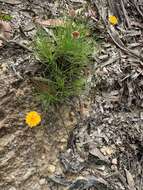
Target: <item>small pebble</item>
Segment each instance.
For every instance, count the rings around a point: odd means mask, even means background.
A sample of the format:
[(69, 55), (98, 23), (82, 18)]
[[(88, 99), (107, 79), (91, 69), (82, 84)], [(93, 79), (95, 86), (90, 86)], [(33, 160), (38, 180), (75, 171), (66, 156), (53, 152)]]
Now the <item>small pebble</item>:
[(59, 142), (63, 143), (67, 142), (67, 139), (63, 138), (59, 140), (61, 141)]
[(112, 158), (112, 163), (113, 165), (117, 165), (117, 159), (115, 157), (113, 160)]
[(65, 150), (66, 146), (65, 148), (65, 145), (61, 145), (60, 148), (61, 151)]
[(75, 114), (72, 110), (69, 114), (71, 116), (75, 116)]

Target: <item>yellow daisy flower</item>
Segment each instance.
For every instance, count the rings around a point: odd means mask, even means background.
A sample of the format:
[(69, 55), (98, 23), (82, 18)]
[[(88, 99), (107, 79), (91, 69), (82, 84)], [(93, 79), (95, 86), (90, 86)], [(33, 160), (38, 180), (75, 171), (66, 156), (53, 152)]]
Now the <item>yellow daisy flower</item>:
[(116, 16), (110, 15), (108, 18), (109, 22), (113, 25), (117, 25), (118, 24), (118, 20)]
[(41, 121), (41, 117), (39, 113), (35, 111), (30, 111), (32, 112), (27, 113), (25, 120), (26, 120), (26, 124), (28, 124), (28, 126), (32, 128), (33, 127), (37, 126)]

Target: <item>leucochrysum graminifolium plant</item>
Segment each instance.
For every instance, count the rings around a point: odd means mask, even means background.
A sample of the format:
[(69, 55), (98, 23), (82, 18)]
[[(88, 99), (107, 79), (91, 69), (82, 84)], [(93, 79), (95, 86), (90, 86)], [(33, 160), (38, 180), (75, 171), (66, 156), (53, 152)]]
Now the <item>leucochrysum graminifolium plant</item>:
[(118, 24), (118, 20), (116, 16), (112, 15), (111, 14), (108, 18), (109, 23), (113, 25), (117, 25)]
[(28, 113), (27, 112), (25, 120), (27, 125), (32, 128), (40, 124), (41, 120), (41, 117), (39, 113), (35, 111), (32, 111)]
[(85, 84), (84, 68), (89, 64), (89, 56), (91, 55), (92, 47), (90, 41), (88, 37), (88, 31), (85, 25), (77, 23), (70, 21), (66, 21), (63, 25), (47, 31), (40, 29), (37, 33), (35, 41), (35, 47), (36, 53), (40, 61), (43, 65), (43, 72), (39, 80), (44, 82), (41, 85), (41, 89), (38, 90), (40, 99), (46, 104), (50, 104), (60, 102), (72, 96), (80, 94), (84, 88)]

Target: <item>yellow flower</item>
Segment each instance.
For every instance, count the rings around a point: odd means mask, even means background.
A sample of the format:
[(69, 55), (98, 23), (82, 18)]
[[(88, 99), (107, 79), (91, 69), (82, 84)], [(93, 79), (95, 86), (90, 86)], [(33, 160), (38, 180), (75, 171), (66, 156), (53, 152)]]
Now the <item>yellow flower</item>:
[(30, 128), (31, 126), (31, 128), (36, 126), (41, 122), (41, 118), (40, 114), (35, 111), (30, 111), (32, 112), (27, 113), (26, 118), (26, 123), (27, 123)]
[(110, 15), (108, 18), (109, 22), (113, 25), (117, 25), (118, 24), (118, 20), (116, 16)]

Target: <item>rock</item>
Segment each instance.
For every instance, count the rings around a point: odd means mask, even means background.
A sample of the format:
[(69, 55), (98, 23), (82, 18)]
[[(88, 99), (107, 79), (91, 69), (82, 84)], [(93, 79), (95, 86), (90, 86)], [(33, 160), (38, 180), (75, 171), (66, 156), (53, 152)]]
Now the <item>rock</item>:
[(56, 167), (55, 166), (51, 164), (50, 166), (49, 164), (48, 170), (50, 173), (54, 173), (56, 169)]
[(105, 165), (101, 165), (103, 166), (98, 166), (98, 170), (103, 171), (106, 169)]
[(8, 190), (16, 190), (16, 188), (14, 187), (10, 187), (10, 189)]
[(45, 178), (41, 178), (43, 179), (39, 179), (41, 180), (39, 181), (40, 185), (43, 185), (47, 183)]

